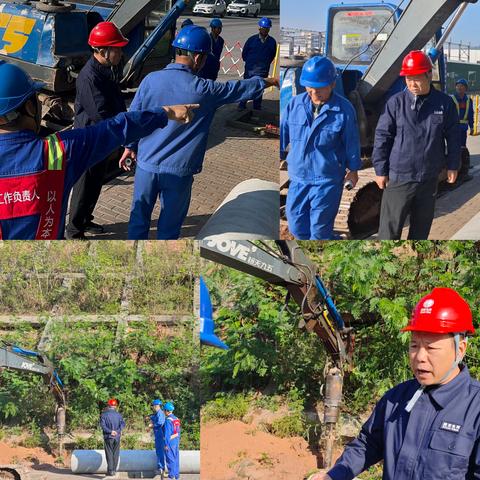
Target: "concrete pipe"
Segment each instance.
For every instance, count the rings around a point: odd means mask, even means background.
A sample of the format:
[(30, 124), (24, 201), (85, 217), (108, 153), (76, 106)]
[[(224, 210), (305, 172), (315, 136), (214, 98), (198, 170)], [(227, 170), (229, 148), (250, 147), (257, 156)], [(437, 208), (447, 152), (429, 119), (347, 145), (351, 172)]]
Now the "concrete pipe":
[[(73, 450), (71, 458), (71, 469), (72, 473), (85, 474), (98, 474), (107, 473), (107, 465), (104, 450)], [(157, 465), (157, 458), (154, 450), (121, 450), (118, 472), (151, 472), (155, 470)], [(185, 451), (180, 451), (180, 474), (200, 474), (200, 451)]]
[(279, 184), (258, 179), (251, 179), (242, 182), (235, 187), (228, 195), (203, 227), (197, 236), (196, 240), (207, 240), (219, 238), (240, 240), (269, 239), (279, 238), (280, 208)]

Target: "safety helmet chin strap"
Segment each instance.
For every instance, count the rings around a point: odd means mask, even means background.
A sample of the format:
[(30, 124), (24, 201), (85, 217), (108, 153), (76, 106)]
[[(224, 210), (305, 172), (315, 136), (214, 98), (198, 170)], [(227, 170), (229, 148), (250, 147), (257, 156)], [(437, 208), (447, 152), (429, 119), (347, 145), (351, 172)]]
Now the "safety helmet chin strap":
[[(450, 376), (452, 372), (456, 369), (461, 361), (459, 348), (460, 342), (460, 333), (454, 333), (455, 355), (455, 360), (449, 370), (445, 374), (435, 385), (441, 384), (445, 380)], [(424, 391), (427, 385), (421, 385), (419, 389), (417, 390), (408, 403), (405, 408), (406, 412), (411, 412), (414, 406)], [(468, 339), (464, 333), (464, 338), (467, 343)]]

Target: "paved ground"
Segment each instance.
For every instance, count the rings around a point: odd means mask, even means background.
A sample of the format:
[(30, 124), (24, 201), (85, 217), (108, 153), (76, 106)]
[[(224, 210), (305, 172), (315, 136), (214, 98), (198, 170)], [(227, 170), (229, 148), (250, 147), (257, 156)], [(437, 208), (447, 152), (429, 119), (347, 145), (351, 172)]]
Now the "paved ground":
[[(181, 238), (194, 237), (206, 221), (235, 185), (244, 180), (255, 178), (278, 182), (278, 151), (279, 139), (265, 138), (245, 130), (230, 127), (226, 125), (227, 120), (236, 114), (236, 105), (227, 105), (218, 110), (211, 128), (203, 172), (195, 177), (190, 209), (182, 230)], [(106, 227), (106, 233), (90, 238), (105, 239), (126, 239), (133, 188), (133, 176), (123, 175), (104, 186), (95, 213), (95, 220)], [(259, 19), (235, 17), (224, 17), (224, 36), (227, 43), (239, 40), (242, 44), (246, 38), (258, 31), (257, 23)], [(265, 94), (263, 107), (266, 112), (277, 113), (279, 96), (278, 89)], [(156, 223), (159, 213), (159, 206), (153, 211), (151, 237), (156, 239)], [(207, 26), (211, 19), (206, 17), (193, 17), (194, 22)], [(274, 37), (278, 32), (279, 16), (272, 16), (274, 26), (271, 32)], [(238, 75), (220, 75), (219, 81), (238, 79)], [(180, 22), (187, 17), (181, 17)]]
[(435, 217), (430, 234), (429, 239), (436, 240), (447, 240), (453, 237), (463, 240), (474, 239), (480, 239), (480, 136), (469, 137), (467, 145), (471, 154), (471, 163), (474, 167), (470, 170), (470, 174), (473, 178), (456, 189), (440, 197), (437, 201), (435, 212)]
[[(60, 468), (39, 466), (35, 469), (30, 470), (28, 473), (28, 480), (90, 480), (95, 479), (100, 480), (106, 476), (102, 474), (91, 475), (79, 474), (72, 474), (69, 470)], [(155, 477), (153, 474), (147, 473), (143, 474), (137, 473), (128, 473), (124, 472), (118, 474), (118, 479), (149, 478), (159, 480), (159, 476)], [(182, 474), (181, 476), (182, 480), (200, 480), (200, 474)]]

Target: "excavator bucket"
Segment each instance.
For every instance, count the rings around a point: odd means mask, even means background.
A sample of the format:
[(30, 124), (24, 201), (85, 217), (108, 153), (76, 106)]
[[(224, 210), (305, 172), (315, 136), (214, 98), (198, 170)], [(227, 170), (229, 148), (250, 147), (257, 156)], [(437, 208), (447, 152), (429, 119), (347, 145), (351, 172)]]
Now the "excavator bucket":
[(226, 350), (230, 348), (218, 338), (214, 333), (215, 327), (213, 316), (213, 310), (208, 289), (202, 277), (200, 277), (200, 338), (201, 344), (210, 346)]

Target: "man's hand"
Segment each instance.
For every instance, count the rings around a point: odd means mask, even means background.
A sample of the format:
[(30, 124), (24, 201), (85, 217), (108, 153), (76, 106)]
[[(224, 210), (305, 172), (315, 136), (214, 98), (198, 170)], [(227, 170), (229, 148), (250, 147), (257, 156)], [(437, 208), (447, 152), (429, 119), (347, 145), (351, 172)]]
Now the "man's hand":
[(267, 77), (269, 78), (264, 78), (264, 80), (267, 85), (267, 87), (265, 88), (271, 87), (275, 87), (280, 88), (280, 83), (278, 78), (274, 77)]
[(131, 171), (132, 169), (133, 164), (136, 160), (136, 152), (127, 148), (125, 148), (121, 158), (120, 157), (119, 163), (119, 167), (127, 171)]
[(348, 171), (344, 179), (344, 183), (347, 183), (349, 180), (352, 184), (352, 188), (354, 188), (358, 182), (358, 172), (356, 171)]
[(173, 120), (182, 123), (189, 123), (193, 119), (194, 113), (193, 111), (201, 106), (198, 104), (184, 104), (186, 105), (181, 105), (165, 106), (163, 107), (167, 114), (169, 120)]
[(378, 186), (381, 190), (384, 190), (388, 184), (389, 182), (389, 177), (387, 176), (376, 176), (375, 180)]
[(448, 170), (447, 173), (447, 183), (453, 184), (456, 180), (458, 175), (458, 171), (456, 170)]
[(116, 431), (112, 431), (111, 434), (111, 436), (116, 437), (117, 436), (117, 432)]
[(307, 479), (310, 480), (332, 480), (330, 476), (327, 473), (323, 472), (319, 472), (312, 475)]

